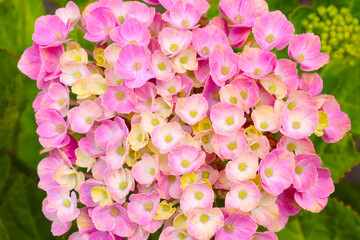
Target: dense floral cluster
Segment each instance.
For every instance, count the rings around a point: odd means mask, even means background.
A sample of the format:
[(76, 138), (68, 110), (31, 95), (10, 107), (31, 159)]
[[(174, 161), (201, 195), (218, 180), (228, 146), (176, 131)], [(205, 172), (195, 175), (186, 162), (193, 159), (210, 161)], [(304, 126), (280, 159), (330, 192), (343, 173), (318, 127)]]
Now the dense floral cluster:
[[(359, 58), (360, 50), (358, 47), (360, 44), (360, 29), (359, 20), (353, 17), (348, 8), (341, 8), (340, 10), (333, 5), (327, 7), (323, 6), (318, 7), (316, 12), (309, 15), (307, 19), (302, 20), (302, 24), (305, 28), (307, 32), (313, 32), (321, 37), (322, 45), (321, 50), (332, 56), (334, 58), (344, 60), (344, 57), (348, 57)], [(350, 59), (349, 63), (355, 64)]]
[[(36, 81), (40, 91), (33, 104), (40, 143), (49, 154), (38, 165), (39, 187), (48, 193), (43, 203), (43, 211), (46, 217), (53, 222), (51, 231), (55, 235), (61, 235), (68, 231), (75, 219), (79, 230), (70, 236), (70, 240), (125, 239), (138, 240), (147, 239), (150, 233), (161, 231), (160, 239), (277, 239), (275, 232), (283, 229), (289, 217), (295, 215), (302, 209), (314, 212), (322, 211), (334, 187), (329, 170), (321, 167), (322, 161), (316, 154), (309, 137), (314, 133), (328, 143), (339, 141), (350, 128), (350, 121), (333, 96), (321, 94), (323, 81), (317, 73), (302, 73), (299, 78), (297, 66), (303, 71), (315, 71), (329, 62), (329, 55), (320, 51), (320, 38), (312, 33), (296, 35), (294, 27), (280, 11), (269, 12), (265, 0), (221, 0), (219, 7), (223, 16), (208, 20), (204, 16), (210, 7), (206, 0), (147, 0), (152, 4), (161, 4), (167, 10), (162, 14), (155, 12), (155, 8), (136, 1), (101, 0), (88, 5), (81, 14), (79, 9), (72, 1), (53, 15), (42, 16), (35, 22), (34, 44), (24, 52), (18, 65), (21, 71)], [(92, 52), (67, 38), (75, 27), (83, 31), (85, 39), (96, 44)], [(290, 59), (277, 59), (273, 52), (287, 47)], [(267, 232), (256, 232), (259, 225), (268, 228)]]

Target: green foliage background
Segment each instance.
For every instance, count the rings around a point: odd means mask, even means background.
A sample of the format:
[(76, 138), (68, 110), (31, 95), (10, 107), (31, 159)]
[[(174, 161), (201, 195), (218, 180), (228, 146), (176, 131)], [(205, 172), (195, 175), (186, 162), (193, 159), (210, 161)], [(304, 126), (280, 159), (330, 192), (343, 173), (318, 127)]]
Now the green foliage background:
[[(36, 172), (37, 163), (43, 158), (39, 154), (41, 147), (38, 142), (32, 102), (37, 94), (35, 81), (29, 79), (20, 73), (16, 66), (23, 51), (32, 44), (31, 36), (36, 18), (45, 14), (45, 9), (41, 0), (0, 0), (0, 87), (1, 91), (0, 98), (0, 240), (36, 240), (67, 239), (69, 236), (53, 237), (50, 232), (50, 221), (46, 220), (41, 211), (41, 203), (46, 194), (37, 188), (38, 178)], [(349, 116), (352, 122), (352, 130), (343, 140), (334, 144), (327, 144), (318, 139), (314, 139), (317, 152), (322, 158), (324, 167), (330, 168), (333, 178), (336, 183), (336, 191), (330, 198), (327, 206), (319, 215), (303, 211), (297, 217), (291, 217), (285, 230), (278, 233), (279, 239), (310, 240), (334, 240), (359, 239), (360, 233), (360, 187), (359, 183), (349, 183), (342, 180), (344, 174), (360, 162), (360, 156), (355, 147), (355, 139), (359, 139), (360, 133), (360, 60), (353, 66), (347, 66), (341, 61), (331, 61), (320, 73), (324, 81), (324, 93), (335, 95), (342, 108)], [(316, 6), (333, 4), (338, 7), (349, 7), (354, 17), (360, 18), (360, 0), (315, 0), (312, 6), (300, 6), (296, 0), (267, 0), (270, 10), (282, 10), (294, 24), (296, 28), (301, 30), (301, 22)], [(210, 17), (219, 15), (218, 6), (218, 1), (211, 1)], [(87, 4), (88, 0), (73, 0), (82, 8)], [(54, 4), (61, 6), (66, 5), (66, 0), (53, 0)], [(158, 238), (155, 234), (152, 239)]]

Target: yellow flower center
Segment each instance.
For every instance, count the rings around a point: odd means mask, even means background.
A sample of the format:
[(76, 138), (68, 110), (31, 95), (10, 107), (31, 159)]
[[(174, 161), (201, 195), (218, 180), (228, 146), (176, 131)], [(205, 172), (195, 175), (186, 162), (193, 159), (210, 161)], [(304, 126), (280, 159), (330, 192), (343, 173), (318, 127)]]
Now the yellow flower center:
[(123, 190), (127, 188), (128, 184), (128, 183), (124, 181), (125, 182), (121, 182), (120, 185), (120, 189)]
[(304, 55), (300, 53), (301, 54), (298, 54), (297, 58), (300, 63), (304, 61), (305, 60), (305, 56)]
[(296, 121), (292, 123), (292, 128), (295, 129), (299, 129), (301, 125), (300, 122)]
[(292, 110), (296, 107), (295, 103), (291, 103), (289, 104), (288, 104), (287, 108), (291, 111)]
[(239, 94), (244, 98), (242, 99), (246, 99), (247, 95), (247, 93), (243, 91)]
[(175, 92), (176, 91), (175, 87), (171, 86), (173, 87), (170, 87), (168, 91), (170, 92), (168, 93), (172, 93), (171, 94)]
[(202, 173), (202, 177), (203, 179), (207, 179), (210, 175), (208, 171), (207, 173), (206, 171)]
[(229, 73), (229, 68), (226, 66), (225, 66), (221, 68), (221, 72), (224, 76), (225, 75)]
[(59, 100), (58, 104), (61, 106), (65, 104), (66, 103), (66, 99), (62, 99), (60, 100)]
[(67, 208), (71, 206), (71, 202), (68, 200), (64, 200), (63, 202), (63, 206), (67, 207)]
[(168, 175), (168, 180), (171, 184), (172, 183), (175, 181), (176, 177), (171, 175), (169, 177)]
[(225, 229), (226, 232), (230, 233), (234, 231), (234, 225), (232, 224), (226, 224), (224, 229)]
[(179, 51), (178, 50), (179, 48), (177, 44), (173, 44), (170, 46), (170, 50), (173, 52)]
[(245, 163), (241, 163), (241, 165), (240, 163), (238, 167), (240, 171), (245, 171), (247, 169), (247, 165)]
[(205, 56), (207, 56), (209, 53), (209, 48), (208, 47), (204, 47), (201, 49), (201, 53)]
[(303, 167), (299, 166), (298, 165), (295, 169), (295, 171), (297, 174), (301, 174), (303, 171)]
[(254, 71), (254, 75), (256, 76), (260, 76), (262, 74), (262, 70), (260, 68), (256, 68)]
[(61, 33), (55, 33), (54, 37), (56, 41), (58, 41), (62, 40), (63, 36)]
[(125, 148), (124, 147), (120, 147), (117, 149), (117, 153), (120, 155), (123, 155), (125, 152)]
[(140, 71), (141, 69), (141, 63), (139, 62), (135, 62), (137, 63), (134, 63), (133, 67), (135, 71)]
[(274, 35), (273, 34), (269, 34), (266, 38), (266, 42), (268, 43), (272, 43), (274, 40)]
[(190, 116), (193, 118), (195, 118), (197, 115), (198, 114), (197, 111), (193, 110), (190, 111)]
[(208, 136), (203, 136), (201, 139), (204, 144), (205, 144), (209, 143), (209, 139)]
[(200, 221), (203, 223), (205, 223), (209, 220), (209, 216), (205, 214), (204, 214), (200, 217)]
[(165, 70), (166, 67), (164, 63), (160, 63), (158, 66), (159, 70)]
[(230, 103), (235, 104), (237, 103), (237, 101), (236, 97), (231, 97), (230, 99)]
[(65, 131), (65, 126), (59, 124), (59, 125), (56, 126), (56, 131), (60, 133), (64, 133)]
[(296, 145), (293, 143), (289, 143), (287, 146), (288, 151), (292, 152), (296, 149)]
[(181, 239), (185, 239), (186, 237), (187, 236), (183, 233), (181, 231), (178, 235), (178, 238)]
[(244, 199), (246, 198), (247, 194), (245, 191), (240, 191), (239, 196), (239, 198)]
[(144, 206), (145, 210), (150, 211), (152, 210), (153, 206), (151, 203), (146, 203)]
[(166, 212), (170, 210), (170, 207), (168, 205), (164, 205), (163, 207), (163, 211), (165, 211)]
[(151, 123), (152, 123), (152, 125), (156, 126), (156, 125), (160, 124), (159, 123), (158, 119), (153, 119)]
[(231, 142), (228, 146), (228, 149), (232, 150), (236, 149), (237, 145), (234, 141), (232, 144)]
[(201, 192), (196, 192), (195, 197), (196, 199), (201, 200), (203, 197), (203, 193)]
[(237, 14), (234, 18), (235, 22), (241, 24), (243, 21), (243, 17)]
[(117, 100), (121, 101), (120, 100), (124, 99), (125, 95), (123, 92), (119, 92), (119, 94), (118, 92), (116, 96)]
[(86, 123), (91, 124), (91, 123), (93, 119), (93, 118), (89, 116), (90, 117), (86, 117), (85, 120)]
[(188, 62), (188, 58), (185, 56), (184, 56), (180, 58), (180, 62), (183, 64), (187, 63)]
[(257, 142), (255, 143), (249, 147), (253, 150), (255, 150), (259, 148), (259, 143)]
[(183, 19), (185, 20), (182, 20), (181, 25), (184, 27), (188, 27), (189, 25), (189, 21), (187, 19)]
[(81, 77), (81, 73), (79, 72), (77, 72), (73, 75), (75, 79), (79, 79)]
[(261, 128), (264, 129), (268, 128), (268, 124), (266, 122), (262, 122), (260, 125)]
[(121, 24), (125, 21), (125, 18), (123, 16), (119, 16), (118, 19)]
[(184, 169), (185, 168), (189, 167), (190, 163), (189, 161), (185, 160), (184, 159), (181, 163), (181, 165)]
[(276, 91), (276, 87), (274, 86), (270, 86), (269, 89), (270, 92), (275, 92)]
[(115, 207), (116, 208), (112, 208), (110, 211), (110, 214), (115, 217), (119, 215), (120, 213), (119, 209)]
[(234, 118), (232, 117), (227, 117), (226, 122), (229, 126), (233, 125), (234, 123)]
[(267, 177), (271, 177), (273, 174), (273, 170), (270, 168), (266, 168), (265, 170), (265, 174)]
[(153, 175), (155, 174), (155, 169), (153, 168), (150, 169), (150, 174)]
[(173, 139), (171, 135), (168, 135), (165, 137), (165, 141), (168, 143), (170, 143)]

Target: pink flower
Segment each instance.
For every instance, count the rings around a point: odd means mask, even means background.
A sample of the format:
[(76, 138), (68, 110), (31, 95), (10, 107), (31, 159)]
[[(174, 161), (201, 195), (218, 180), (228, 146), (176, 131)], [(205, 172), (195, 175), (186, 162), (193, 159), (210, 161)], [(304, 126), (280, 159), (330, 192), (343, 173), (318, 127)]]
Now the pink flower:
[(185, 98), (182, 98), (178, 100), (175, 108), (175, 113), (186, 123), (190, 125), (193, 125), (200, 121), (205, 117), (208, 110), (208, 104), (205, 98), (200, 94), (194, 94), (189, 97)]
[(73, 86), (79, 79), (85, 79), (89, 78), (91, 74), (87, 67), (81, 64), (64, 64), (66, 65), (61, 65), (61, 69), (60, 82), (61, 82), (69, 86)]
[(292, 138), (299, 139), (310, 136), (315, 131), (317, 124), (319, 120), (319, 114), (317, 110), (313, 107), (303, 106), (299, 106), (290, 111), (287, 108), (282, 114), (281, 120), (282, 126), (280, 132), (287, 136)]
[(286, 136), (283, 136), (280, 140), (277, 145), (277, 148), (281, 148), (287, 150), (291, 152), (295, 152), (295, 156), (296, 154), (307, 153), (315, 153), (315, 150), (313, 145), (310, 139), (309, 138), (297, 139), (293, 139)]
[(258, 240), (278, 240), (278, 239), (277, 235), (274, 232), (269, 231), (256, 233), (252, 237), (255, 238)]
[(120, 50), (119, 57), (115, 65), (115, 72), (120, 78), (125, 79), (125, 86), (132, 88), (137, 88), (142, 86), (150, 79), (154, 77), (154, 74), (148, 70), (149, 65), (150, 61), (150, 52), (146, 47), (132, 44), (131, 44), (124, 47)]
[(83, 102), (77, 107), (72, 108), (69, 112), (68, 115), (68, 120), (70, 124), (72, 130), (79, 133), (84, 133), (88, 132), (91, 128), (95, 120), (97, 120), (102, 114), (101, 110), (98, 106), (98, 105), (91, 101), (87, 100), (88, 101)]
[(234, 53), (229, 45), (218, 45), (216, 50), (214, 50), (209, 59), (210, 73), (214, 82), (219, 86), (224, 86), (226, 81), (233, 77), (236, 73), (238, 71), (238, 67), (239, 57), (238, 55)]
[(278, 204), (279, 212), (287, 216), (293, 216), (297, 214), (301, 211), (302, 208), (296, 203), (294, 195), (295, 195), (296, 191), (296, 189), (292, 187), (289, 188), (283, 191), (278, 197), (276, 201), (277, 206)]
[(214, 25), (208, 25), (207, 27), (194, 29), (192, 32), (192, 44), (195, 48), (198, 54), (203, 58), (208, 58), (210, 55), (214, 50), (216, 46), (216, 45), (223, 44), (228, 44), (228, 40), (225, 34), (221, 29)]
[(245, 151), (243, 152), (239, 152), (232, 161), (229, 161), (226, 165), (226, 175), (229, 179), (231, 181), (235, 183), (239, 183), (246, 180), (252, 179), (256, 177), (256, 173), (258, 169), (258, 157), (253, 153), (249, 151)]
[(52, 221), (51, 227), (51, 231), (54, 236), (60, 236), (64, 234), (71, 228), (72, 222), (70, 221), (62, 221), (58, 218), (56, 213), (48, 212), (46, 209), (46, 208), (48, 204), (48, 200), (49, 199), (45, 198), (42, 204), (42, 211), (45, 217), (51, 221)]
[(289, 56), (301, 65), (300, 69), (304, 71), (312, 71), (317, 70), (322, 67), (329, 62), (329, 55), (325, 53), (320, 52), (321, 43), (320, 42), (320, 38), (312, 33), (304, 33), (306, 34), (294, 35), (294, 36), (289, 45)]
[(185, 134), (181, 127), (178, 123), (168, 123), (161, 126), (156, 127), (151, 134), (151, 138), (153, 142), (153, 143), (160, 151), (160, 153), (165, 154), (172, 150), (185, 136)]
[(81, 14), (79, 8), (74, 2), (70, 1), (66, 4), (65, 8), (60, 8), (56, 10), (55, 15), (59, 17), (64, 22), (62, 23), (67, 24), (69, 21), (70, 23), (70, 30), (72, 31), (74, 27), (77, 23), (81, 16)]
[(39, 137), (40, 144), (44, 147), (61, 147), (67, 145), (70, 140), (69, 136), (67, 134), (67, 125), (60, 113), (54, 109), (49, 108), (40, 110), (35, 114), (36, 122), (39, 125), (36, 131)]
[(325, 142), (330, 143), (336, 142), (342, 139), (351, 128), (351, 123), (349, 118), (346, 113), (342, 112), (340, 108), (340, 106), (336, 100), (334, 96), (328, 96), (328, 98), (323, 104), (320, 110), (321, 110), (326, 114), (328, 122), (328, 126), (324, 130), (324, 134), (322, 138)]
[(223, 135), (230, 135), (234, 133), (234, 132), (242, 127), (246, 120), (244, 117), (244, 114), (242, 109), (232, 104), (228, 103), (216, 103), (211, 109), (210, 118), (212, 122), (215, 133)]
[(40, 161), (37, 167), (37, 172), (40, 179), (39, 184), (38, 182), (38, 187), (46, 191), (50, 190), (51, 188), (59, 186), (59, 185), (55, 180), (54, 176), (56, 171), (59, 167), (64, 165), (64, 161), (62, 159), (53, 157), (46, 157)]
[[(210, 6), (208, 2), (209, 1), (203, 0), (185, 0), (185, 2), (188, 2), (194, 5), (196, 9), (199, 9), (200, 13), (203, 14), (207, 12)], [(169, 10), (179, 1), (175, 0), (159, 0), (159, 1), (164, 8), (168, 10)]]
[(255, 183), (248, 181), (244, 181), (237, 183), (233, 184), (230, 190), (227, 194), (225, 200), (225, 205), (226, 209), (232, 209), (239, 210), (242, 212), (248, 212), (255, 208), (259, 205), (261, 194), (260, 190), (258, 188)]
[(194, 183), (184, 188), (182, 196), (180, 200), (180, 206), (182, 210), (185, 214), (189, 214), (193, 209), (198, 208), (202, 208), (210, 210), (212, 208), (214, 200), (214, 191), (208, 186), (204, 184), (198, 183)]
[(155, 74), (156, 79), (162, 80), (163, 81), (167, 81), (174, 78), (174, 71), (172, 65), (170, 61), (162, 51), (158, 50), (157, 50), (152, 54), (151, 58), (150, 67), (151, 71)]
[(154, 6), (149, 8), (146, 4), (136, 1), (131, 1), (127, 3), (126, 2), (123, 4), (123, 8), (127, 9), (126, 14), (126, 18), (134, 18), (136, 19), (143, 24), (145, 28), (149, 27), (153, 21), (155, 14), (155, 10)]
[(299, 89), (303, 89), (305, 90), (313, 96), (320, 94), (323, 88), (323, 81), (321, 77), (316, 73), (312, 74), (304, 73), (301, 75), (301, 79), (299, 79)]
[(34, 80), (37, 80), (42, 64), (42, 62), (38, 44), (34, 43), (34, 45), (26, 49), (23, 53), (18, 63), (18, 67), (20, 71), (30, 78)]
[(87, 40), (94, 42), (102, 42), (102, 44), (106, 42), (110, 39), (110, 35), (109, 34), (111, 29), (115, 28), (117, 25), (117, 21), (114, 15), (109, 8), (103, 7), (98, 7), (90, 12), (86, 19), (86, 28), (87, 32), (84, 37)]
[(171, 24), (175, 27), (179, 29), (191, 29), (197, 27), (196, 23), (198, 23), (201, 16), (201, 14), (199, 10), (193, 4), (189, 2), (177, 1), (171, 8), (171, 9), (165, 12), (162, 16), (165, 21)]
[(48, 15), (46, 16), (42, 16), (37, 19), (35, 23), (35, 31), (32, 38), (34, 42), (43, 47), (52, 47), (61, 45), (65, 42), (69, 32), (69, 27), (57, 16)]
[(287, 20), (285, 15), (279, 11), (270, 12), (263, 15), (257, 18), (256, 18), (253, 30), (253, 32), (256, 42), (260, 45), (263, 50), (269, 51), (276, 47), (277, 50), (281, 50), (287, 46), (294, 35), (295, 29), (291, 22)]
[(226, 240), (224, 239), (230, 240), (247, 239), (251, 239), (253, 234), (255, 233), (258, 226), (257, 225), (250, 217), (236, 213), (234, 213), (229, 216), (225, 219), (224, 226), (217, 231), (215, 238), (215, 240)]
[(121, 46), (125, 46), (129, 44), (133, 44), (142, 46), (146, 47), (149, 44), (150, 40), (150, 34), (149, 30), (144, 27), (137, 19), (131, 18), (127, 18), (124, 23), (120, 26), (111, 30), (110, 35), (111, 39), (116, 43)]
[(267, 75), (272, 72), (275, 68), (277, 63), (276, 56), (274, 53), (264, 51), (264, 50), (257, 48), (251, 48), (247, 46), (245, 46), (245, 48), (240, 56), (240, 62), (239, 66), (242, 71), (244, 71), (244, 75), (253, 78), (258, 79), (263, 77)]
[(322, 163), (320, 157), (314, 154), (300, 154), (295, 156), (295, 171), (293, 175), (293, 185), (296, 190), (300, 192), (306, 192), (310, 190), (315, 184), (317, 180), (317, 168), (320, 168)]
[(189, 234), (182, 230), (174, 227), (169, 226), (169, 227), (164, 228), (159, 237), (159, 240), (175, 239), (178, 240), (183, 239), (187, 240), (191, 240), (193, 239)]
[(268, 226), (275, 222), (279, 217), (279, 209), (276, 203), (277, 197), (278, 196), (274, 196), (269, 193), (265, 191), (262, 191), (259, 205), (254, 209), (251, 212), (251, 217), (257, 224), (265, 226)]
[(178, 30), (170, 28), (164, 28), (160, 33), (158, 37), (162, 52), (166, 55), (170, 55), (170, 57), (172, 57), (176, 55), (186, 49), (189, 45), (191, 41), (192, 32), (185, 30)]
[(265, 14), (268, 12), (268, 7), (267, 3), (263, 0), (221, 0), (219, 5), (220, 11), (224, 16), (228, 17), (231, 22), (236, 26), (247, 26), (252, 27), (256, 18)]
[(278, 131), (281, 125), (280, 117), (275, 111), (272, 107), (265, 105), (263, 106), (258, 107), (252, 112), (251, 117), (254, 122), (254, 125), (257, 130), (265, 132), (269, 131), (274, 133)]
[(292, 184), (292, 177), (294, 170), (295, 166), (295, 162), (294, 158), (292, 154), (282, 149), (275, 149), (264, 157), (260, 163), (259, 169), (259, 173), (261, 177), (261, 184), (264, 189), (269, 193), (275, 196), (281, 193)]
[(109, 86), (106, 90), (102, 98), (102, 104), (105, 108), (106, 110), (111, 111), (115, 111), (119, 113), (128, 113), (132, 112), (135, 108), (136, 107), (137, 99), (136, 95), (133, 90), (125, 86)]
[(259, 100), (259, 89), (255, 82), (250, 78), (249, 78), (242, 76), (238, 76), (238, 77), (234, 79), (231, 83), (231, 85), (234, 85), (238, 90), (238, 91), (243, 98), (245, 106), (245, 110), (248, 114), (249, 112), (249, 108), (253, 107)]
[(211, 141), (211, 143), (213, 147), (215, 152), (220, 158), (225, 159), (234, 159), (236, 155), (240, 152), (245, 150), (246, 144), (246, 137), (245, 133), (243, 129), (239, 129), (239, 130), (229, 135), (223, 135), (215, 134)]
[(141, 194), (132, 194), (130, 197), (130, 201), (128, 205), (128, 212), (129, 216), (132, 221), (141, 225), (147, 225), (153, 220), (160, 202), (160, 196), (158, 192), (153, 191), (152, 193), (146, 194), (147, 193)]
[(211, 239), (215, 234), (224, 224), (224, 216), (219, 208), (214, 208), (209, 210), (201, 208), (197, 208), (192, 211), (188, 214), (187, 226), (187, 230), (190, 235), (198, 239)]
[(185, 145), (181, 145), (172, 149), (168, 156), (169, 163), (168, 163), (170, 168), (172, 169), (171, 173), (174, 175), (181, 175), (192, 172), (198, 169), (201, 165), (205, 163), (205, 154), (203, 151), (199, 151), (199, 150), (192, 146)]
[(137, 225), (130, 220), (128, 214), (127, 210), (118, 203), (116, 203), (106, 206), (99, 206), (93, 209), (91, 216), (94, 224), (97, 230), (104, 231), (108, 231), (122, 237), (129, 237), (133, 235), (136, 231)]
[(80, 211), (77, 207), (77, 201), (75, 192), (72, 192), (70, 197), (69, 195), (69, 191), (65, 188), (61, 187), (54, 187), (48, 191), (48, 195), (47, 197), (48, 203), (45, 210), (51, 213), (56, 213), (57, 216), (59, 220), (64, 222), (71, 221), (75, 220), (78, 216), (80, 212)]
[(115, 170), (108, 170), (105, 174), (104, 180), (110, 192), (111, 196), (116, 202), (123, 203), (126, 201), (126, 197), (130, 192), (134, 190), (135, 184), (134, 179), (129, 169), (119, 168), (121, 169)]
[(160, 194), (160, 195), (162, 199), (166, 199), (168, 200), (172, 198), (176, 199), (180, 199), (182, 195), (182, 190), (180, 186), (181, 185), (180, 176), (168, 175), (166, 175), (160, 172), (159, 178), (158, 176), (157, 178), (158, 182), (156, 184), (156, 188)]
[(154, 181), (155, 179), (156, 173), (158, 170), (155, 164), (154, 158), (147, 154), (144, 154), (139, 162), (135, 163), (131, 170), (131, 172), (133, 176), (138, 183), (147, 185), (147, 186), (151, 185)]
[(278, 77), (279, 77), (282, 82), (283, 83), (284, 83), (287, 89), (288, 94), (293, 91), (297, 90), (299, 78), (298, 76), (298, 72), (296, 67), (296, 63), (290, 60), (286, 59), (279, 59), (277, 62), (276, 68), (274, 70), (274, 74)]
[(327, 203), (328, 196), (335, 191), (334, 186), (329, 169), (325, 168), (317, 168), (317, 180), (315, 184), (309, 191), (305, 192), (295, 192), (295, 198), (296, 202), (303, 208), (307, 210), (315, 213), (319, 212), (324, 208)]

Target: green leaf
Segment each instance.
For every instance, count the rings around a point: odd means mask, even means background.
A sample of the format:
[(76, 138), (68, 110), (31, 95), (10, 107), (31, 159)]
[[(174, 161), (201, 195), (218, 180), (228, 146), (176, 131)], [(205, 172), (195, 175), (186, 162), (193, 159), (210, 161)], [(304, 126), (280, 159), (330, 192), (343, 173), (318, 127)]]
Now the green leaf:
[(332, 195), (332, 197), (334, 197), (339, 200), (350, 205), (352, 209), (353, 209), (358, 213), (360, 213), (360, 200), (359, 202), (360, 197), (360, 193), (359, 188), (360, 190), (360, 184), (358, 183), (351, 183), (343, 181), (341, 181), (341, 182), (335, 185), (335, 191)]
[[(319, 6), (326, 6), (333, 5), (339, 8), (344, 7), (350, 8), (352, 5), (354, 1), (354, 0), (330, 0), (332, 1), (326, 0), (314, 0), (314, 7), (317, 8)], [(358, 0), (355, 0), (356, 1)]]
[(46, 14), (41, 0), (12, 0), (10, 1), (6, 1), (0, 2), (0, 14), (2, 17), (0, 23), (0, 49), (6, 49), (18, 55), (22, 53), (24, 49), (32, 45), (32, 36), (34, 29), (34, 24), (36, 19), (41, 16)]
[(317, 214), (308, 212), (303, 212), (295, 217), (291, 217), (288, 223), (284, 229), (278, 233), (279, 240), (336, 240), (355, 239), (359, 239), (360, 233), (360, 218), (351, 208), (347, 207), (342, 203), (333, 199), (329, 199), (328, 205), (326, 207), (323, 211)]
[(285, 0), (266, 0), (267, 4), (268, 2), (269, 9), (270, 11), (274, 11), (279, 10), (285, 14), (286, 15), (290, 14), (293, 10), (299, 6), (298, 1), (296, 0), (287, 0), (285, 4), (284, 1)]
[(11, 161), (10, 157), (6, 154), (2, 154), (2, 156), (0, 158), (0, 192), (1, 192), (5, 184), (7, 178), (10, 171), (11, 165)]
[(360, 163), (360, 154), (356, 152), (354, 144), (350, 133), (337, 143), (330, 144), (324, 142), (322, 139), (317, 137), (313, 141), (317, 154), (321, 157), (323, 164), (322, 166), (330, 169), (332, 178), (336, 183), (343, 177), (345, 173), (349, 171), (351, 168)]
[(12, 171), (12, 176), (10, 176), (8, 190), (3, 197), (3, 200), (0, 204), (0, 215), (7, 233), (8, 233), (10, 239), (35, 240), (46, 240), (53, 239), (50, 230), (51, 222), (44, 217), (41, 208), (42, 201), (45, 196), (44, 192), (37, 188), (37, 182), (38, 180), (35, 173), (32, 175), (25, 175), (16, 171)]
[(0, 239), (5, 240), (10, 240), (10, 238), (7, 232), (6, 231), (6, 230), (0, 217)]
[(207, 17), (209, 21), (210, 20), (217, 16), (221, 16), (219, 9), (219, 1), (217, 0), (211, 0), (209, 1), (210, 5), (210, 8), (207, 13)]
[(308, 18), (308, 15), (314, 12), (314, 10), (312, 7), (308, 6), (299, 6), (289, 15), (289, 19), (293, 24), (295, 28), (295, 33), (299, 34), (302, 33), (306, 32), (306, 30), (304, 26), (302, 25), (302, 21)]

